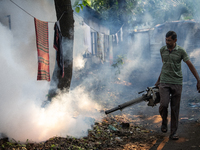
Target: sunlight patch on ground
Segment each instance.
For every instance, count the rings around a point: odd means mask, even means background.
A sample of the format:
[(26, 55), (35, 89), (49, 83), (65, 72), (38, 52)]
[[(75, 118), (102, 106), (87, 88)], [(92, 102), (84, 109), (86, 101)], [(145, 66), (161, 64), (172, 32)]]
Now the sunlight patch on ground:
[(148, 117), (147, 120), (152, 121), (153, 119), (153, 123), (159, 123), (163, 120), (162, 119), (160, 115), (153, 115), (155, 116)]
[(158, 150), (162, 150), (165, 145), (169, 140), (169, 138), (168, 137), (164, 137), (164, 139), (160, 144), (157, 149)]
[(123, 150), (129, 150), (127, 149), (134, 150), (139, 150), (137, 149), (145, 150), (149, 150), (152, 146), (152, 144), (153, 146), (155, 141), (154, 141), (151, 143), (141, 144), (137, 142), (133, 143), (129, 143), (124, 146)]
[(180, 138), (175, 142), (177, 143), (181, 143), (189, 141), (190, 140), (182, 137)]

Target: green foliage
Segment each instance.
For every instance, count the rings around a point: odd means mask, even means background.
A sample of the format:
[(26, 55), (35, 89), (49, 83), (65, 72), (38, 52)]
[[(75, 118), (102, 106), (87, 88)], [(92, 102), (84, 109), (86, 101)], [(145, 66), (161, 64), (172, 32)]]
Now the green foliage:
[(51, 145), (51, 150), (54, 150), (52, 149), (56, 147), (56, 145), (54, 144)]
[(75, 9), (78, 14), (80, 11), (80, 7), (76, 7)]
[(83, 10), (83, 7), (87, 5), (89, 6), (88, 2), (86, 1), (88, 0), (76, 0), (73, 6), (74, 9), (75, 7), (75, 11), (78, 13), (81, 11), (79, 10)]
[[(101, 15), (101, 19), (106, 20), (112, 24), (121, 25), (125, 23), (129, 24), (131, 28), (137, 26), (136, 24), (142, 24), (147, 22), (151, 22), (154, 25), (163, 23), (167, 21), (172, 21), (180, 19), (180, 16), (182, 16), (181, 19), (188, 20), (194, 19), (198, 19), (200, 16), (200, 5), (199, 0), (167, 0), (169, 1), (163, 0), (125, 0), (121, 1), (117, 0), (76, 0), (73, 6), (78, 13), (82, 10), (84, 6), (88, 5), (96, 11)], [(147, 14), (149, 17), (144, 18)]]
[(101, 18), (104, 20), (110, 21), (113, 24), (122, 24), (128, 20), (129, 18), (127, 17), (131, 16), (132, 12), (132, 11), (135, 7), (137, 3), (137, 0), (125, 0), (120, 3), (119, 4), (118, 0), (93, 0), (91, 4), (91, 7), (99, 13), (101, 14)]
[(115, 61), (116, 62), (111, 65), (115, 68), (117, 68), (116, 74), (120, 74), (120, 69), (125, 62), (125, 58), (126, 59), (124, 55), (118, 55)]
[(185, 20), (192, 20), (193, 18), (193, 16), (191, 15), (184, 15), (183, 18)]
[[(166, 22), (167, 21), (175, 21), (181, 19), (188, 20), (198, 18), (200, 14), (200, 8), (199, 10), (200, 5), (199, 0), (167, 0), (169, 1), (163, 0), (139, 0), (136, 8), (134, 11), (134, 13), (140, 17), (143, 15), (148, 14), (152, 19), (152, 23), (153, 21), (154, 25)], [(148, 20), (143, 20), (146, 21)]]
[(71, 146), (74, 148), (72, 149), (84, 150), (80, 147), (75, 145)]
[(15, 143), (9, 142), (6, 143), (6, 144), (12, 147), (14, 144)]
[(22, 144), (19, 146), (26, 147), (26, 145), (24, 144)]
[(187, 0), (178, 0), (180, 1), (187, 7), (188, 11), (189, 11), (187, 16), (186, 19), (192, 19), (190, 18), (194, 19), (198, 19), (199, 21), (200, 13), (200, 8), (199, 10), (200, 6), (199, 0), (191, 0), (193, 1)]
[(125, 24), (129, 25), (129, 27), (133, 29), (137, 26), (148, 23), (149, 24), (153, 27), (157, 24), (159, 24), (163, 23), (167, 21), (175, 21), (181, 19), (187, 20), (196, 19), (200, 18), (200, 5), (199, 0), (165, 0), (125, 0), (121, 1), (117, 0), (91, 0), (91, 7), (96, 11), (101, 14), (101, 18), (108, 21), (112, 24), (120, 25)]
[(1, 147), (4, 148), (5, 148), (4, 144), (2, 144)]

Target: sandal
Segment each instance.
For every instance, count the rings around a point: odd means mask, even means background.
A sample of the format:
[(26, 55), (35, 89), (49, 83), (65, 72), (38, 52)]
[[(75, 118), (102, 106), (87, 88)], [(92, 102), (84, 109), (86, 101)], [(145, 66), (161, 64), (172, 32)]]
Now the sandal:
[(165, 133), (167, 132), (167, 125), (163, 125), (162, 123), (161, 130), (164, 134)]
[(172, 140), (178, 140), (179, 138), (177, 134), (173, 134), (168, 137)]

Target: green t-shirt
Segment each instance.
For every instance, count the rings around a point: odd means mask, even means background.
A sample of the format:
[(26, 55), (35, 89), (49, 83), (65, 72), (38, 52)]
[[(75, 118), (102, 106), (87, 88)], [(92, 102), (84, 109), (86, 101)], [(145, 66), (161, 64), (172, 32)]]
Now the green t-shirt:
[(182, 81), (183, 79), (182, 75), (181, 62), (183, 60), (185, 62), (189, 60), (189, 57), (184, 49), (176, 44), (176, 47), (171, 51), (173, 52), (169, 52), (169, 51), (167, 47), (168, 46), (164, 46), (160, 49), (160, 53), (162, 58), (163, 64), (161, 73), (160, 78), (160, 83), (162, 83), (177, 84), (182, 85)]

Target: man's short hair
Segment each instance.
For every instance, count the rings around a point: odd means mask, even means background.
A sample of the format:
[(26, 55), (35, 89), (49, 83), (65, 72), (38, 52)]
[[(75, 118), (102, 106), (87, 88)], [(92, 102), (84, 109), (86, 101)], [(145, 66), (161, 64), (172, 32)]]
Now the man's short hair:
[(166, 35), (166, 37), (170, 37), (170, 35), (173, 40), (177, 39), (177, 35), (176, 32), (172, 31), (168, 31)]

